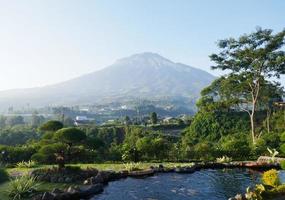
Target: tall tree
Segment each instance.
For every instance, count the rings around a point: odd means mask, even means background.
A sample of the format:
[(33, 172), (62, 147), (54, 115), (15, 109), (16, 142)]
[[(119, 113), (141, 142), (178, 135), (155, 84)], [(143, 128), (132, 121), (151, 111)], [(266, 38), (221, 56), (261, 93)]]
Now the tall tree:
[(264, 81), (273, 77), (280, 78), (280, 74), (285, 74), (285, 52), (281, 49), (285, 42), (285, 29), (278, 33), (274, 34), (272, 30), (257, 28), (256, 31), (250, 34), (246, 34), (236, 39), (232, 38), (218, 41), (218, 47), (222, 50), (217, 54), (210, 55), (211, 60), (217, 64), (211, 68), (225, 70), (231, 75), (235, 76), (236, 80), (240, 82), (240, 90), (244, 92), (244, 96), (250, 96), (250, 108), (243, 107), (241, 108), (249, 114), (251, 125), (251, 135), (253, 144), (257, 143), (256, 142), (255, 119), (256, 110), (260, 99), (260, 91), (262, 91)]
[(152, 112), (150, 116), (151, 122), (153, 124), (157, 124), (158, 120), (157, 113), (156, 112)]

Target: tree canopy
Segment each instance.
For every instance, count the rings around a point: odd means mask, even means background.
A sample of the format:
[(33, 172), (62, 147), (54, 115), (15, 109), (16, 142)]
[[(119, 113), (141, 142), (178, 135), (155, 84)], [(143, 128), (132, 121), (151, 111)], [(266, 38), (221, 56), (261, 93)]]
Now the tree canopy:
[(49, 121), (43, 124), (40, 128), (40, 130), (45, 131), (51, 131), (53, 132), (58, 130), (62, 128), (63, 128), (63, 126), (62, 122), (54, 120), (50, 120), (52, 121)]
[[(227, 86), (234, 86), (232, 87), (226, 87), (227, 89), (224, 94), (228, 96), (234, 95), (234, 97), (238, 97), (239, 103), (242, 99), (247, 104), (251, 104), (247, 107), (240, 107), (249, 114), (251, 123), (251, 135), (253, 144), (255, 144), (257, 136), (255, 130), (255, 114), (258, 105), (261, 99), (263, 89), (270, 84), (270, 78), (276, 77), (280, 79), (280, 75), (285, 74), (285, 53), (282, 49), (285, 42), (285, 30), (275, 34), (274, 34), (272, 29), (265, 29), (257, 28), (257, 30), (250, 34), (246, 34), (236, 39), (232, 38), (221, 40), (218, 43), (218, 47), (222, 50), (217, 54), (210, 55), (211, 60), (217, 64), (211, 67), (215, 69), (227, 70), (228, 74), (224, 80), (222, 80), (224, 83), (228, 81)], [(237, 98), (230, 98), (234, 101)], [(205, 101), (210, 99), (204, 99)]]

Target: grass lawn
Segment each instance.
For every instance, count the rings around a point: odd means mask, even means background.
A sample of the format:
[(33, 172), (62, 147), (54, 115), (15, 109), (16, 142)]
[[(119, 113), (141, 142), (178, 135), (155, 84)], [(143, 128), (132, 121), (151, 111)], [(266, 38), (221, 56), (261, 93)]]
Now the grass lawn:
[[(98, 164), (71, 164), (66, 166), (78, 166), (82, 169), (91, 168), (95, 168), (99, 170), (111, 170), (118, 171), (126, 169), (123, 163), (100, 163)], [(8, 168), (7, 170), (10, 175), (11, 176), (15, 176), (31, 172), (32, 170), (50, 167), (56, 167), (56, 165), (40, 165), (34, 168)], [(185, 166), (188, 166), (193, 164), (191, 163), (169, 163), (165, 162), (167, 163), (140, 163), (140, 168), (145, 169), (149, 168), (151, 166), (157, 166), (160, 164), (161, 164), (165, 167)]]

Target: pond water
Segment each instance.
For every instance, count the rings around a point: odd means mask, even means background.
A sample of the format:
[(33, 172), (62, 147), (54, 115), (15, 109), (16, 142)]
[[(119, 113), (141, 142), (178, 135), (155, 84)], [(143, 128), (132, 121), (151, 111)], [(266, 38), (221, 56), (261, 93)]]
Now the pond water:
[[(92, 198), (92, 200), (187, 200), (191, 199), (194, 200), (224, 200), (236, 195), (238, 193), (243, 193), (248, 186), (260, 183), (260, 179), (261, 173), (245, 169), (225, 169), (223, 170), (204, 170), (198, 171), (192, 174), (184, 174), (170, 173), (160, 174), (150, 177), (142, 179), (129, 178), (109, 183), (105, 188), (103, 193)], [(283, 181), (285, 178), (284, 173), (281, 174)]]

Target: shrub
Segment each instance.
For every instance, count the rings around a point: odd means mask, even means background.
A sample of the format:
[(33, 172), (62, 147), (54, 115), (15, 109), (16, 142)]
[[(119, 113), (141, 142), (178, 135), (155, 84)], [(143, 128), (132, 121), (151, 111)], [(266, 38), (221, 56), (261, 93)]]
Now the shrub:
[(15, 165), (19, 168), (32, 168), (36, 167), (36, 162), (32, 160), (30, 160), (26, 162), (24, 161), (19, 162)]
[(226, 156), (222, 156), (224, 157), (216, 158), (216, 162), (221, 163), (227, 163), (232, 161), (232, 158)]
[(270, 161), (273, 163), (275, 162), (275, 157), (280, 153), (275, 149), (273, 149), (267, 148), (268, 152), (270, 153), (271, 159)]
[(278, 171), (274, 169), (271, 169), (271, 170), (264, 172), (263, 176), (262, 177), (263, 184), (266, 185), (274, 187), (278, 187), (276, 186), (280, 185), (280, 181)]
[(0, 153), (1, 151), (0, 158), (0, 162), (4, 164), (13, 164), (17, 163), (21, 161), (26, 161), (30, 160), (32, 155), (34, 154), (36, 150), (32, 147), (28, 147), (24, 146), (20, 147), (20, 146), (15, 147), (11, 146), (4, 146), (0, 145)]
[(179, 168), (188, 167), (192, 167), (196, 164), (192, 163), (181, 163), (183, 164), (174, 165), (175, 168)]
[(0, 168), (0, 183), (4, 182), (8, 180), (9, 180), (9, 176), (7, 172), (4, 168)]
[(246, 190), (245, 196), (247, 200), (262, 200), (263, 198), (262, 199), (262, 194), (265, 190), (265, 187), (261, 184), (257, 185), (256, 184), (255, 188), (250, 188), (249, 186)]
[(39, 184), (37, 183), (36, 178), (37, 177), (31, 177), (27, 175), (25, 175), (20, 177), (19, 177), (11, 181), (9, 185), (9, 195), (13, 200), (26, 198), (31, 197), (36, 190)]
[(128, 171), (134, 171), (142, 169), (140, 168), (141, 164), (139, 161), (139, 163), (131, 162), (129, 163), (124, 164), (125, 169)]

